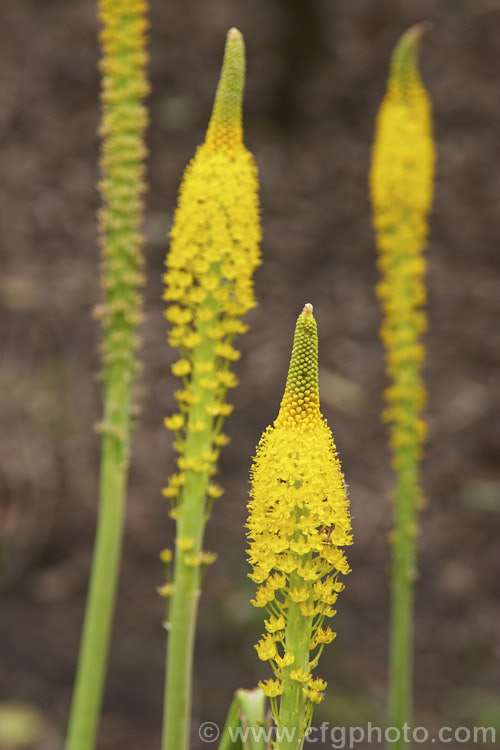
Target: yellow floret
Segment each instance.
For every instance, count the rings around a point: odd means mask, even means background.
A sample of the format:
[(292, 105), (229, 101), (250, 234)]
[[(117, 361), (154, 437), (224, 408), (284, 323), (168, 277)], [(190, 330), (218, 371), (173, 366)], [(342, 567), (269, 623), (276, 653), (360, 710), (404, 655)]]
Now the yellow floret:
[(283, 685), (279, 680), (275, 679), (270, 679), (265, 681), (259, 681), (258, 685), (262, 691), (267, 697), (272, 698), (281, 695), (283, 691)]

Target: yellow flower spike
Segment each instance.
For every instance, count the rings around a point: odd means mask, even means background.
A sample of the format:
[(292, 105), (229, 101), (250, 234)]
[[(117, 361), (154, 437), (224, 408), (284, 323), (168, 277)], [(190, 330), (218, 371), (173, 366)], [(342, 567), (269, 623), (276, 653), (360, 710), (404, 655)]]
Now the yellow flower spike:
[(428, 231), (427, 220), (432, 201), (435, 154), (433, 141), (430, 103), (417, 68), (416, 56), (420, 40), (427, 27), (425, 23), (410, 28), (402, 37), (394, 51), (386, 94), (378, 114), (370, 180), (373, 213), (382, 279), (377, 289), (385, 312), (381, 335), (387, 349), (387, 372), (394, 386), (386, 393), (391, 407), (386, 413), (392, 425), (392, 442), (395, 468), (405, 461), (397, 447), (402, 433), (413, 442), (416, 456), (420, 457), (422, 449), (421, 436), (415, 426), (415, 417), (425, 405), (425, 396), (420, 373), (425, 351), (419, 341), (420, 335), (427, 325), (422, 309), (426, 296), (424, 282), (425, 264), (422, 254)]
[(186, 479), (175, 495), (171, 482), (164, 493), (176, 502), (177, 537), (194, 541), (187, 555), (177, 546), (174, 570), (174, 592), (170, 614), (167, 666), (166, 699), (162, 750), (186, 747), (189, 730), (190, 675), (197, 606), (206, 566), (213, 559), (202, 552), (204, 529), (214, 501), (223, 491), (211, 480), (217, 468), (219, 450), (228, 440), (221, 432), (224, 420), (234, 408), (226, 402), (226, 391), (238, 383), (229, 366), (241, 356), (233, 344), (236, 335), (246, 332), (241, 317), (254, 306), (253, 274), (260, 261), (260, 232), (257, 170), (252, 156), (243, 144), (242, 107), (245, 71), (245, 53), (242, 35), (234, 28), (227, 35), (223, 65), (205, 141), (199, 148), (185, 171), (170, 236), (171, 242), (166, 264), (164, 300), (169, 304), (165, 316), (171, 324), (169, 343), (179, 351), (181, 359), (172, 368), (174, 374), (183, 378), (183, 387), (175, 393), (185, 425), (181, 436), (177, 434), (178, 468)]
[(370, 180), (373, 215), (381, 279), (377, 290), (383, 309), (381, 337), (386, 349), (386, 370), (391, 383), (385, 394), (388, 406), (383, 415), (390, 425), (392, 463), (397, 475), (395, 514), (397, 532), (394, 536), (392, 581), (389, 722), (396, 727), (412, 723), (411, 710), (413, 647), (412, 643), (413, 587), (416, 559), (416, 545), (411, 529), (415, 527), (418, 507), (420, 463), (425, 436), (425, 425), (420, 415), (427, 399), (421, 376), (425, 353), (419, 337), (426, 328), (426, 317), (423, 308), (426, 300), (424, 248), (428, 232), (428, 215), (432, 204), (435, 155), (432, 133), (431, 106), (417, 67), (417, 51), (427, 24), (419, 24), (412, 27), (402, 36), (393, 53), (387, 90), (378, 114)]
[(260, 658), (269, 661), (284, 690), (273, 706), (278, 725), (298, 729), (301, 738), (311, 722), (313, 705), (321, 700), (321, 692), (315, 687), (303, 687), (312, 680), (310, 652), (317, 646), (333, 640), (332, 632), (321, 627), (324, 617), (335, 613), (330, 604), (336, 599), (341, 586), (337, 580), (338, 571), (348, 572), (347, 563), (339, 547), (352, 543), (346, 488), (331, 432), (320, 411), (318, 380), (318, 337), (312, 306), (307, 303), (297, 321), (291, 360), (284, 394), (276, 421), (264, 433), (258, 446), (251, 473), (252, 486), (247, 527), (249, 542), (248, 555), (252, 570), (250, 578), (260, 584), (253, 602), (254, 606), (267, 608), (271, 616), (266, 622), (267, 634), (281, 631), (285, 654), (270, 656), (272, 648), (265, 636), (257, 650)]
[[(167, 298), (171, 298), (184, 279), (181, 272), (194, 275), (188, 286), (202, 288), (219, 303), (221, 313), (229, 312), (236, 305), (236, 315), (241, 315), (253, 306), (252, 277), (254, 269), (260, 263), (259, 246), (260, 239), (257, 174), (252, 156), (244, 147), (242, 137), (241, 108), (244, 79), (244, 48), (242, 36), (235, 28), (228, 33), (224, 62), (212, 116), (205, 141), (186, 171), (172, 233), (172, 243), (167, 265)], [(241, 322), (233, 321), (225, 331), (230, 334), (231, 326), (238, 332), (243, 331)], [(200, 302), (183, 300), (193, 314)], [(207, 306), (205, 297), (202, 302), (209, 311), (214, 309), (213, 303)], [(221, 278), (227, 278), (227, 288), (221, 287)], [(236, 273), (226, 273), (232, 263)], [(216, 316), (216, 323), (223, 322), (223, 316)]]
[(213, 432), (213, 422), (217, 420), (219, 432), (222, 418), (231, 414), (232, 407), (223, 402), (226, 389), (236, 385), (237, 379), (227, 368), (227, 364), (237, 360), (241, 354), (231, 345), (234, 336), (247, 330), (239, 317), (253, 306), (252, 275), (260, 260), (259, 244), (260, 238), (257, 173), (251, 154), (244, 148), (241, 115), (245, 66), (243, 38), (235, 28), (228, 32), (223, 65), (212, 114), (205, 141), (186, 170), (171, 235), (172, 241), (167, 263), (165, 299), (174, 301), (165, 314), (174, 325), (170, 335), (170, 342), (180, 349), (184, 357), (171, 367), (174, 374), (190, 380), (190, 387), (176, 393), (184, 413), (188, 404), (192, 424), (198, 424), (208, 416), (206, 428), (200, 432), (200, 446), (202, 439), (222, 443)]

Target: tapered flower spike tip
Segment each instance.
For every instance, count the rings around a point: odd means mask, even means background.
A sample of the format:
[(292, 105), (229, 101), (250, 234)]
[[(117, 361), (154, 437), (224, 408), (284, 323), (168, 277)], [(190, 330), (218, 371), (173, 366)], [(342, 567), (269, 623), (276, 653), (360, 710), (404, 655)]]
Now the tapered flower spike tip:
[(391, 65), (390, 77), (394, 82), (402, 87), (407, 86), (415, 76), (418, 76), (417, 60), (417, 56), (422, 38), (429, 32), (432, 27), (430, 22), (424, 21), (410, 27), (401, 37), (395, 48), (392, 56)]
[(303, 309), (302, 314), (308, 317), (313, 317), (313, 305), (310, 303), (306, 303)]
[(278, 416), (274, 423), (274, 427), (295, 427), (308, 430), (314, 428), (322, 419), (319, 403), (318, 364), (318, 344), (317, 327), (313, 312), (313, 307), (310, 303), (306, 303), (297, 321), (294, 338), (293, 348), (285, 390)]
[(233, 27), (229, 31), (227, 35), (223, 63), (218, 85), (211, 117), (206, 137), (206, 145), (212, 147), (216, 150), (232, 150), (242, 143), (243, 136), (242, 127), (242, 107), (245, 79), (245, 49), (243, 37), (239, 30)]
[[(408, 258), (423, 249), (427, 232), (427, 215), (432, 201), (435, 154), (432, 133), (431, 104), (417, 67), (417, 53), (422, 36), (431, 26), (427, 23), (420, 23), (408, 29), (400, 38), (393, 53), (386, 93), (378, 114), (370, 180), (371, 196), (374, 209), (374, 221), (379, 251), (385, 258), (383, 268), (387, 271), (390, 266), (397, 275), (399, 261), (394, 258)], [(387, 284), (380, 287), (388, 293), (393, 285)], [(408, 266), (411, 278), (418, 278)], [(392, 314), (397, 322), (397, 315), (392, 305)]]

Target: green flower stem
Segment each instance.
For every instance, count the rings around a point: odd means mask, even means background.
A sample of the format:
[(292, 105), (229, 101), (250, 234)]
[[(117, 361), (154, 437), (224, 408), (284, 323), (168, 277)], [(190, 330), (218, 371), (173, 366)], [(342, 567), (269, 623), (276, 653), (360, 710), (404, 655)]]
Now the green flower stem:
[(100, 191), (103, 204), (98, 216), (102, 264), (103, 303), (96, 312), (103, 326), (102, 358), (104, 416), (101, 426), (101, 458), (98, 519), (95, 546), (75, 685), (65, 750), (90, 750), (94, 748), (102, 702), (120, 564), (131, 430), (131, 409), (138, 343), (137, 326), (141, 319), (142, 299), (140, 288), (143, 282), (141, 245), (143, 240), (140, 230), (143, 208), (146, 111), (142, 101), (148, 90), (145, 69), (147, 60), (145, 39), (147, 0), (99, 0), (99, 12), (101, 23), (102, 115), (100, 133), (102, 137)]
[(176, 570), (173, 597), (170, 609), (169, 634), (167, 654), (167, 663), (168, 667), (164, 699), (164, 713), (166, 717), (163, 728), (162, 748), (187, 748), (189, 743), (189, 718), (191, 714), (191, 679), (193, 660), (193, 653), (198, 601), (200, 592), (199, 581), (199, 573), (196, 568), (187, 566), (183, 561), (184, 553), (178, 550), (175, 559)]
[[(310, 670), (309, 664), (312, 629), (312, 617), (306, 617), (302, 614), (298, 602), (289, 601), (285, 633), (285, 649), (295, 655), (294, 663), (285, 669), (283, 681), (283, 691), (279, 709), (278, 724), (280, 728), (289, 729), (277, 737), (276, 750), (295, 750), (301, 747), (303, 743), (305, 729), (309, 726), (309, 718), (307, 714), (307, 701), (303, 691), (303, 684), (290, 678), (289, 674), (291, 670), (301, 669), (307, 674)], [(304, 580), (295, 572), (290, 575), (290, 589), (299, 588), (304, 585)], [(309, 552), (303, 559), (305, 565), (312, 558)], [(298, 524), (302, 514), (296, 509), (295, 516)], [(297, 533), (294, 538), (298, 539), (301, 535)], [(306, 587), (311, 589), (310, 585)]]
[[(406, 722), (411, 724), (413, 698), (412, 694), (413, 676), (413, 630), (415, 571), (417, 553), (415, 536), (417, 513), (418, 475), (418, 465), (416, 461), (414, 467), (410, 465), (406, 471), (400, 471), (398, 475), (395, 502), (395, 512), (396, 530), (394, 535), (393, 546), (391, 600), (390, 663), (389, 725), (401, 728)], [(392, 746), (399, 750), (407, 746), (402, 738)]]
[[(195, 557), (201, 552), (207, 517), (207, 486), (210, 476), (209, 470), (199, 471), (187, 469), (185, 473), (186, 478), (179, 501), (176, 534), (176, 538), (181, 544), (176, 546), (172, 596), (169, 603), (168, 636), (162, 744), (162, 750), (183, 750), (189, 747), (189, 737), (191, 706), (193, 655), (198, 603), (200, 594), (200, 565), (189, 563), (189, 559)], [(200, 385), (203, 378), (196, 366), (197, 362), (216, 362), (214, 340), (207, 335), (207, 322), (199, 322), (197, 328), (202, 341), (193, 354), (193, 365), (192, 392), (200, 402), (190, 407), (189, 419), (193, 421), (201, 420), (206, 424), (201, 432), (187, 431), (184, 458), (203, 464), (203, 454), (213, 448), (214, 427), (213, 419), (208, 417), (207, 409), (214, 401), (214, 396)], [(188, 549), (181, 549), (183, 540), (190, 540), (191, 544)], [(209, 304), (213, 309), (217, 304), (210, 294)]]
[[(128, 440), (116, 438), (110, 431), (103, 434), (101, 443), (102, 457), (100, 481), (100, 499), (98, 523), (79, 659), (66, 745), (66, 750), (88, 750), (95, 746), (98, 721), (101, 708), (119, 570), (120, 556), (122, 544), (127, 465)], [(106, 397), (108, 424), (124, 435), (129, 433), (129, 416), (127, 407), (130, 402), (130, 386), (115, 380), (107, 390)]]
[[(305, 731), (309, 724), (309, 718), (307, 714), (307, 702), (303, 692), (303, 684), (288, 677), (288, 673), (292, 670), (301, 669), (309, 673), (309, 658), (312, 627), (312, 617), (306, 617), (301, 613), (299, 604), (290, 601), (288, 609), (285, 637), (286, 650), (295, 654), (294, 664), (286, 668), (283, 679), (283, 692), (281, 699), (279, 711), (278, 726), (290, 730), (277, 734), (276, 750), (296, 750), (302, 747)], [(290, 588), (303, 585), (303, 581), (295, 574), (291, 574)]]

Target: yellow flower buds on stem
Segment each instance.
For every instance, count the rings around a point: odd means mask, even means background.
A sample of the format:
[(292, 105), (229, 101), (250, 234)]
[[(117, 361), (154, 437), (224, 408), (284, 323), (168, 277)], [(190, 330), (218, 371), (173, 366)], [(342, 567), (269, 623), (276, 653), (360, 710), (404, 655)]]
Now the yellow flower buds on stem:
[(94, 747), (103, 690), (120, 560), (131, 426), (131, 406), (134, 377), (137, 367), (137, 325), (141, 318), (142, 236), (139, 230), (142, 219), (143, 163), (145, 157), (144, 134), (147, 118), (143, 100), (148, 90), (145, 69), (147, 58), (145, 46), (147, 0), (99, 0), (99, 11), (101, 23), (102, 118), (100, 131), (102, 138), (100, 191), (102, 199), (99, 222), (104, 300), (98, 311), (103, 327), (103, 383), (104, 417), (99, 429), (101, 436), (101, 456), (99, 518), (78, 668), (65, 750), (90, 750)]
[(240, 319), (254, 304), (252, 276), (260, 258), (259, 245), (260, 237), (257, 172), (252, 156), (243, 144), (242, 117), (241, 113), (245, 73), (244, 39), (237, 29), (228, 32), (222, 70), (206, 138), (187, 168), (181, 186), (166, 265), (164, 298), (169, 304), (165, 314), (171, 325), (169, 343), (180, 351), (181, 357), (172, 368), (174, 374), (182, 378), (183, 387), (175, 393), (180, 412), (167, 418), (165, 425), (175, 431), (178, 469), (163, 492), (173, 503), (172, 515), (177, 523), (174, 575), (170, 600), (165, 705), (162, 750), (184, 750), (188, 745), (192, 660), (197, 607), (203, 572), (214, 556), (201, 550), (205, 527), (212, 503), (223, 492), (213, 481), (219, 450), (228, 440), (221, 431), (224, 419), (233, 409), (225, 400), (227, 390), (238, 383), (230, 369), (231, 363), (240, 357), (233, 345), (235, 337), (247, 329)]
[(294, 731), (277, 733), (276, 750), (300, 748), (311, 721), (314, 705), (322, 700), (325, 682), (313, 674), (324, 646), (336, 637), (324, 621), (335, 614), (334, 605), (344, 586), (337, 577), (350, 571), (342, 547), (352, 543), (346, 487), (331, 432), (320, 411), (318, 381), (318, 344), (316, 323), (311, 305), (307, 303), (297, 321), (292, 354), (285, 391), (277, 419), (264, 433), (259, 443), (251, 474), (252, 486), (248, 520), (249, 558), (252, 568), (250, 576), (259, 586), (253, 604), (267, 609), (270, 618), (265, 621), (266, 633), (256, 646), (259, 658), (270, 663), (275, 677), (258, 684), (269, 698), (278, 727)]
[[(432, 201), (434, 164), (435, 160), (429, 100), (418, 71), (416, 57), (420, 40), (428, 24), (419, 24), (411, 28), (402, 36), (393, 53), (387, 91), (378, 115), (370, 181), (381, 280), (377, 289), (384, 310), (381, 337), (386, 348), (387, 372), (391, 383), (386, 393), (388, 405), (384, 415), (390, 425), (392, 454), (397, 483), (395, 497), (395, 527), (393, 551), (390, 662), (389, 724), (400, 728), (406, 721), (411, 725), (413, 653), (413, 607), (416, 558), (416, 537), (420, 465), (426, 428), (421, 415), (425, 402), (422, 372), (424, 349), (420, 340), (427, 323), (423, 308), (426, 298), (424, 279), (425, 263), (422, 255), (428, 231), (427, 220)], [(395, 744), (396, 750), (405, 744)]]

